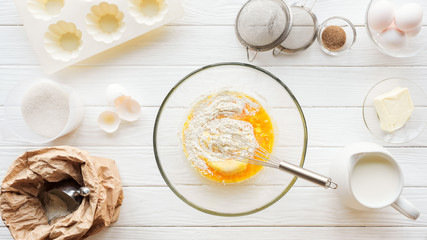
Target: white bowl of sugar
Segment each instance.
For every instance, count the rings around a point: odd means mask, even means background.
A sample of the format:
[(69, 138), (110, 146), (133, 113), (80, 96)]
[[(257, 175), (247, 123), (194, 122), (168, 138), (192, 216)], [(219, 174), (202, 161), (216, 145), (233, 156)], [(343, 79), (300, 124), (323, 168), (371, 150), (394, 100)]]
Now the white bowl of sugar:
[(9, 130), (22, 139), (32, 143), (45, 143), (50, 142), (75, 130), (82, 121), (84, 112), (84, 107), (80, 98), (74, 90), (67, 86), (48, 79), (38, 79), (21, 82), (10, 91), (5, 104), (5, 120)]

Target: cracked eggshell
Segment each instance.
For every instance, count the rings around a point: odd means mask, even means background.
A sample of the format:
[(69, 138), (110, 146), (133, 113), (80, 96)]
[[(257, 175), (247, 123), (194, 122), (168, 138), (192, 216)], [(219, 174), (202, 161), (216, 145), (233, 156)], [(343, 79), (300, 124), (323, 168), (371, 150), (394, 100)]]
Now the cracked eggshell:
[(129, 13), (137, 22), (141, 24), (152, 25), (163, 20), (168, 10), (167, 0), (129, 0)]
[(115, 104), (117, 112), (120, 118), (126, 121), (132, 122), (138, 120), (141, 115), (141, 107), (139, 103), (135, 100), (128, 96), (121, 96), (115, 100)]
[(44, 42), (45, 50), (49, 53), (52, 58), (56, 60), (60, 60), (65, 62), (77, 57), (78, 57), (81, 50), (83, 46), (82, 41), (82, 32), (76, 28), (76, 26), (74, 23), (62, 21), (57, 21), (59, 22), (49, 25), (48, 30), (45, 34), (44, 38)]
[(64, 0), (28, 0), (27, 5), (29, 11), (35, 18), (45, 20), (49, 20), (56, 16), (60, 14), (62, 9), (65, 5)]
[(108, 133), (112, 133), (118, 130), (121, 120), (119, 116), (115, 112), (109, 111), (103, 111), (98, 117), (98, 126), (104, 131)]
[(90, 13), (86, 17), (87, 30), (93, 37), (97, 41), (106, 43), (110, 43), (121, 38), (126, 28), (126, 25), (124, 19), (124, 15), (115, 4), (110, 4), (105, 2), (101, 2), (101, 3), (92, 7)]
[(127, 96), (129, 95), (127, 90), (122, 86), (118, 84), (111, 84), (107, 86), (105, 93), (107, 100), (110, 105), (114, 105), (116, 99), (122, 96)]

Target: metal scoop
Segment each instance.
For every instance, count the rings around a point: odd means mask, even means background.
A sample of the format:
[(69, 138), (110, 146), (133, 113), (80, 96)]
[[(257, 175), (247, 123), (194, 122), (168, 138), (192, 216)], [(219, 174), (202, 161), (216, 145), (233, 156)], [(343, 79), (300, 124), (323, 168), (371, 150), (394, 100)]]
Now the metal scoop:
[(68, 211), (73, 212), (79, 207), (84, 197), (88, 197), (90, 193), (90, 189), (86, 187), (81, 187), (78, 183), (73, 180), (65, 180), (60, 182), (56, 183), (52, 186), (51, 190), (48, 191), (48, 193), (55, 195), (62, 199), (67, 205), (68, 209)]

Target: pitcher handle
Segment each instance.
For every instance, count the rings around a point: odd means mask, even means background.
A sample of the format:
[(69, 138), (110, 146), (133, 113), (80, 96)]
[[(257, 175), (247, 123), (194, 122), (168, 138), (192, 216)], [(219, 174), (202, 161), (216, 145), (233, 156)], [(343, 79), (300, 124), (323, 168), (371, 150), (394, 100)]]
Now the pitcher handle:
[(410, 202), (405, 198), (403, 196), (399, 196), (399, 198), (391, 205), (393, 208), (407, 217), (413, 220), (415, 220), (419, 217), (420, 213), (420, 211)]

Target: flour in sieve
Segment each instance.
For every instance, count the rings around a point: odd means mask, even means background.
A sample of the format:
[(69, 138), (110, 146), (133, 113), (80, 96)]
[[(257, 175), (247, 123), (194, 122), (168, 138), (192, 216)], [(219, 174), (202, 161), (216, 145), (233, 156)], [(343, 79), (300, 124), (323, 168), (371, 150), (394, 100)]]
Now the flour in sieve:
[(192, 116), (187, 122), (184, 128), (182, 139), (188, 160), (196, 167), (203, 170), (209, 169), (205, 161), (224, 161), (232, 158), (231, 153), (237, 152), (243, 156), (252, 154), (249, 152), (240, 152), (242, 142), (253, 145), (257, 144), (252, 123), (232, 118), (240, 115), (251, 116), (255, 115), (260, 107), (259, 105), (243, 95), (235, 92), (227, 91), (222, 91), (218, 93), (204, 98), (197, 102), (191, 112)]
[(240, 13), (237, 20), (237, 30), (243, 40), (248, 44), (252, 46), (267, 46), (278, 40), (286, 29), (288, 18), (278, 2), (274, 0), (251, 0), (243, 8)]

